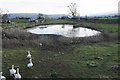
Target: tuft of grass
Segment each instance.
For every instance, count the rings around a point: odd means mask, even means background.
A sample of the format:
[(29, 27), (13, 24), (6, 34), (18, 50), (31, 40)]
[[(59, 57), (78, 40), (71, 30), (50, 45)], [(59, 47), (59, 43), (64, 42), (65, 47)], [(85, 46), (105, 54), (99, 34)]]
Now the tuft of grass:
[(57, 77), (58, 73), (56, 72), (52, 72), (51, 74), (50, 72), (50, 77), (55, 78)]

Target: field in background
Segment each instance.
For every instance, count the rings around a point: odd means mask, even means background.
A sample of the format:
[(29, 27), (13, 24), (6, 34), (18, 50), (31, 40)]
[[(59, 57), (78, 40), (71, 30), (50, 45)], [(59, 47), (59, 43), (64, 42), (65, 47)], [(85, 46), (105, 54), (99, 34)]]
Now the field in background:
[(94, 18), (97, 19), (120, 19), (120, 17), (109, 17), (107, 18)]

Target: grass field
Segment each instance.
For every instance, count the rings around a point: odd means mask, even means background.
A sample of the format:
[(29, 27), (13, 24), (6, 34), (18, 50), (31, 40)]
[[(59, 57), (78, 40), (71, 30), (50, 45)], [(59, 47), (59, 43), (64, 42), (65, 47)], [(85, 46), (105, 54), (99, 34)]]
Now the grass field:
[[(86, 45), (80, 44), (72, 45), (72, 44), (63, 49), (65, 51), (56, 51), (48, 49), (38, 48), (12, 48), (14, 49), (4, 48), (3, 51), (3, 72), (5, 76), (9, 77), (9, 68), (11, 68), (11, 65), (14, 64), (15, 66), (20, 68), (20, 72), (23, 78), (46, 78), (51, 77), (51, 74), (58, 77), (63, 78), (80, 78), (78, 77), (85, 78), (114, 78), (118, 77), (118, 73), (117, 70), (112, 68), (112, 66), (118, 65), (118, 47), (119, 43), (117, 42), (99, 42), (101, 43), (87, 44)], [(77, 24), (83, 24), (87, 25), (96, 24), (106, 29), (114, 31), (118, 31), (118, 27), (117, 24), (108, 24), (94, 23), (90, 23), (82, 22)], [(30, 50), (32, 54), (32, 57), (34, 65), (32, 69), (28, 69), (27, 66), (27, 65), (29, 61), (26, 58), (28, 49), (29, 50)], [(73, 21), (61, 20), (48, 20), (44, 23), (74, 23)], [(96, 65), (96, 67), (90, 67), (87, 65), (93, 63), (97, 64)], [(19, 24), (23, 24), (22, 22)]]
[[(112, 70), (111, 67), (117, 64), (118, 56), (118, 43), (114, 42), (106, 42), (102, 43), (93, 44), (85, 45), (72, 45), (66, 48), (69, 51), (63, 52), (56, 52), (47, 50), (43, 50), (34, 48), (30, 48), (24, 49), (26, 48), (14, 49), (3, 49), (3, 55), (4, 53), (3, 60), (3, 68), (4, 74), (8, 76), (8, 71), (12, 64), (15, 64), (16, 67), (20, 66), (20, 72), (22, 76), (23, 77), (27, 77), (27, 78), (31, 77), (32, 78), (39, 77), (43, 78), (44, 77), (50, 77), (50, 74), (56, 72), (58, 73), (57, 77), (73, 77), (92, 78), (101, 77), (105, 78), (118, 77), (116, 70)], [(26, 58), (27, 52), (29, 49), (32, 53), (34, 66), (31, 70), (27, 68), (27, 65), (28, 61)], [(97, 67), (88, 67), (87, 64), (93, 62), (97, 64)], [(99, 57), (102, 59), (91, 59), (95, 57)]]
[[(12, 19), (12, 23), (13, 22), (17, 23), (14, 25), (26, 25), (30, 23), (28, 19)], [(5, 26), (11, 26), (12, 24), (7, 23), (9, 24), (5, 23), (0, 25)]]
[(58, 20), (53, 19), (49, 19), (44, 22), (46, 23), (76, 23), (74, 21), (66, 20), (62, 20), (58, 19)]
[(89, 26), (90, 25), (97, 25), (103, 28), (113, 31), (118, 31), (118, 24), (110, 24), (98, 23), (90, 23), (82, 22), (77, 24), (81, 24), (81, 23)]
[(21, 23), (25, 23), (29, 22), (29, 19), (12, 19), (13, 22)]
[(107, 18), (94, 18), (97, 19), (120, 19), (120, 17), (109, 17)]
[[(118, 24), (110, 24), (96, 23), (92, 23), (80, 22), (76, 22), (68, 20), (63, 20), (57, 19), (59, 20), (52, 19), (48, 19), (43, 23), (47, 24), (56, 23), (73, 23), (82, 24), (89, 25), (94, 24), (107, 29), (114, 31), (118, 31)], [(13, 19), (12, 21), (16, 22), (16, 25), (26, 25), (30, 23), (27, 19)], [(11, 26), (11, 24), (2, 24), (2, 26)]]

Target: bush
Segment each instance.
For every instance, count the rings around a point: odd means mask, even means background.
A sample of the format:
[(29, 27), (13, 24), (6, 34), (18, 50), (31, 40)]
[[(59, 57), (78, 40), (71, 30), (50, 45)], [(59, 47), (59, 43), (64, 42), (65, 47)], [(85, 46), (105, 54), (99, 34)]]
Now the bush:
[(55, 78), (59, 75), (58, 74), (57, 72), (52, 72), (51, 74), (50, 72), (50, 77)]
[(75, 20), (79, 20), (79, 17), (72, 17), (71, 19)]

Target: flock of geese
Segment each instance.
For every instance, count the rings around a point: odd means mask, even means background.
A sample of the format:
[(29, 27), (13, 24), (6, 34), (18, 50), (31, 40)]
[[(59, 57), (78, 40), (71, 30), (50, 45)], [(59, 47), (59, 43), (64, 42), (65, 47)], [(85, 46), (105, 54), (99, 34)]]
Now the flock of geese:
[[(19, 68), (15, 69), (14, 66), (13, 64), (11, 69), (9, 69), (10, 76), (14, 78), (15, 79), (21, 79), (22, 78), (20, 72), (19, 73)], [(32, 56), (30, 52), (31, 51), (26, 52), (28, 53), (27, 56), (28, 61), (29, 59), (29, 64), (28, 62), (27, 66), (30, 70), (33, 66), (32, 60)], [(2, 75), (3, 73), (4, 72), (0, 72), (0, 80), (6, 80), (6, 77)]]

